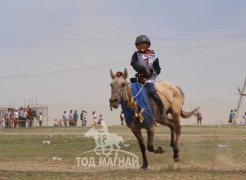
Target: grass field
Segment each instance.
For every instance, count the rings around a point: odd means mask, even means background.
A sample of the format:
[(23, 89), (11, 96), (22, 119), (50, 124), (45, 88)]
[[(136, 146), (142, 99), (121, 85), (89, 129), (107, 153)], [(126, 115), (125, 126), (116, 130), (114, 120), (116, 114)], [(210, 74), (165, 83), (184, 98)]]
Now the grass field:
[[(172, 150), (169, 145), (170, 141), (170, 135), (168, 127), (158, 126), (156, 128), (155, 139), (154, 144), (163, 146), (165, 150), (165, 154), (155, 154), (147, 152), (149, 164), (148, 170), (143, 170), (133, 167), (102, 166), (90, 167), (78, 166), (75, 158), (77, 155), (87, 151), (93, 150), (95, 146), (95, 141), (91, 138), (86, 138), (85, 134), (91, 127), (81, 128), (83, 127), (51, 127), (16, 129), (0, 129), (0, 179), (105, 179), (203, 179), (246, 179), (246, 126), (242, 125), (232, 125), (230, 126), (182, 126), (182, 132), (179, 144), (181, 162), (174, 163), (172, 157)], [(128, 147), (121, 146), (121, 149), (138, 155), (141, 166), (142, 160), (140, 150), (137, 142), (134, 136), (128, 128), (120, 126), (109, 127), (109, 133), (114, 133), (123, 137)], [(52, 161), (53, 156), (63, 158), (63, 161)], [(44, 139), (52, 142), (49, 144), (43, 144)], [(143, 131), (146, 143), (146, 133)], [(218, 145), (226, 145), (226, 147), (221, 147)]]

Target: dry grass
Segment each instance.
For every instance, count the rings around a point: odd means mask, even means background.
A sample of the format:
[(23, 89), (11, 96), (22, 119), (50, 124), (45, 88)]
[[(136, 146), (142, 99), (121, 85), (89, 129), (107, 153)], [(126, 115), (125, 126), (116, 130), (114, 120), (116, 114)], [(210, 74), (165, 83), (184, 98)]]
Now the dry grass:
[[(172, 148), (169, 146), (170, 140), (169, 128), (160, 126), (156, 127), (155, 142), (155, 146), (160, 145), (166, 149), (165, 153), (160, 155), (147, 152), (149, 163), (149, 168), (145, 171), (140, 169), (125, 167), (86, 167), (78, 166), (75, 157), (83, 152), (91, 150), (95, 147), (95, 143), (93, 139), (83, 137), (85, 133), (90, 128), (72, 127), (49, 127), (37, 128), (15, 129), (0, 129), (0, 179), (98, 179), (245, 179), (246, 175), (246, 158), (245, 154), (246, 144), (246, 126), (240, 125), (235, 126), (183, 126), (179, 147), (181, 151), (180, 155), (181, 159), (180, 163), (173, 163), (172, 154)], [(127, 127), (115, 126), (109, 128), (109, 133), (115, 133), (123, 137), (129, 147), (125, 147), (121, 146), (123, 150), (133, 153), (140, 157), (140, 163), (142, 163), (140, 151), (136, 139)], [(64, 161), (53, 161), (52, 156), (63, 157)], [(50, 140), (52, 144), (46, 145), (41, 143), (44, 140)], [(224, 144), (228, 147), (219, 147), (218, 144)]]

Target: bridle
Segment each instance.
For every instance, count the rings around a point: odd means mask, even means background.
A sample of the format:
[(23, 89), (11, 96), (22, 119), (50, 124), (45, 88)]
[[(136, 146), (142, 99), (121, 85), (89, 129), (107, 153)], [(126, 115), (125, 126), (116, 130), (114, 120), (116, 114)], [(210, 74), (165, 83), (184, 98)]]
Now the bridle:
[(119, 102), (120, 104), (124, 102), (126, 102), (132, 99), (133, 97), (133, 99), (135, 98), (140, 94), (146, 83), (147, 82), (145, 82), (136, 95), (130, 98), (128, 96), (127, 91), (129, 87), (131, 88), (131, 86), (129, 86), (130, 84), (130, 82), (127, 82), (127, 85), (126, 83), (124, 91), (125, 92), (121, 93), (119, 91), (120, 88), (119, 88), (116, 90), (112, 90), (112, 93), (118, 93), (120, 97), (120, 102)]
[(127, 91), (128, 88), (130, 83), (128, 82), (127, 82), (124, 88), (124, 92), (122, 93), (120, 93), (119, 88), (120, 90), (120, 86), (117, 90), (112, 90), (112, 93), (118, 93), (120, 97), (120, 102), (118, 103), (122, 103), (127, 101), (128, 100), (129, 100), (128, 96)]

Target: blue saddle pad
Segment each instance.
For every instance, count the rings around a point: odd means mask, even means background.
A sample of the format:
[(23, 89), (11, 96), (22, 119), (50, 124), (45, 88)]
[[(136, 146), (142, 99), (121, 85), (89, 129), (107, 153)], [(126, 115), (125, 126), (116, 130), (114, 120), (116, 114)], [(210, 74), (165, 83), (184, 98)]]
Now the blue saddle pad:
[[(152, 127), (154, 123), (153, 112), (153, 106), (150, 100), (148, 93), (145, 88), (142, 88), (141, 92), (134, 98), (134, 101), (138, 103), (137, 104), (138, 108), (137, 113), (139, 113), (143, 107), (144, 111), (142, 113), (144, 119), (142, 123), (140, 121), (138, 117), (137, 117), (135, 121), (133, 121), (134, 111), (129, 108), (126, 104), (122, 103), (121, 106), (122, 110), (124, 114), (125, 120), (128, 127), (130, 127), (133, 122), (142, 127)], [(132, 96), (135, 96), (140, 90), (143, 85), (138, 83), (130, 83), (131, 88), (132, 92)]]

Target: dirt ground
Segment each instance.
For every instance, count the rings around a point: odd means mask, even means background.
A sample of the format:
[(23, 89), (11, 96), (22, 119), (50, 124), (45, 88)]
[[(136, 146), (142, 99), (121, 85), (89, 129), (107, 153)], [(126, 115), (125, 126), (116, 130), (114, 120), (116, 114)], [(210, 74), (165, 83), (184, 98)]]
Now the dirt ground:
[[(94, 179), (98, 176), (99, 179), (109, 177), (106, 179), (161, 179), (165, 178), (172, 179), (239, 179), (246, 179), (246, 163), (238, 163), (232, 162), (230, 158), (222, 154), (216, 158), (217, 163), (212, 162), (208, 163), (203, 161), (199, 162), (189, 161), (189, 163), (179, 163), (171, 163), (169, 162), (163, 165), (153, 163), (152, 161), (147, 170), (142, 170), (134, 168), (102, 167), (97, 166), (93, 168), (79, 167), (77, 165), (66, 160), (60, 161), (41, 160), (32, 158), (33, 159), (19, 160), (19, 159), (8, 161), (9, 160), (0, 162), (0, 179), (8, 179), (11, 172), (27, 173), (38, 172), (45, 175), (47, 172), (56, 173), (83, 173), (83, 179)], [(181, 135), (180, 142), (184, 143), (188, 142), (195, 143), (199, 143), (209, 141), (222, 141), (244, 143), (245, 145), (246, 139), (245, 133), (241, 135), (219, 134), (185, 134)], [(15, 132), (10, 132), (8, 133), (1, 133), (2, 137), (19, 135)], [(168, 141), (170, 136), (164, 136), (161, 134), (157, 133), (155, 138), (160, 138), (161, 136), (163, 140)], [(120, 133), (126, 139), (132, 139), (132, 136), (128, 137), (129, 132), (125, 131)], [(47, 135), (52, 136), (65, 134), (62, 132), (48, 132)], [(26, 135), (37, 135), (41, 134), (43, 135), (46, 133), (32, 132), (27, 132)], [(81, 133), (75, 132), (74, 133), (70, 132), (69, 135), (81, 135)], [(70, 176), (62, 176), (61, 179), (70, 179)], [(117, 173), (121, 175), (118, 177), (111, 174)], [(131, 175), (125, 175), (130, 172)], [(25, 135), (25, 133), (21, 133), (21, 135)], [(101, 176), (97, 175), (103, 174)], [(189, 158), (193, 157), (186, 157)]]

